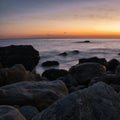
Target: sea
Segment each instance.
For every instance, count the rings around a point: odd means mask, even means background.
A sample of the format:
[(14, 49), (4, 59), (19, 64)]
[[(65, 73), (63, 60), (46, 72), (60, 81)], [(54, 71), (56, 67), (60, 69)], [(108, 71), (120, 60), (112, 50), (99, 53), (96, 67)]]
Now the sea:
[[(57, 69), (65, 69), (67, 70), (72, 66), (76, 64), (78, 64), (78, 60), (82, 58), (87, 58), (94, 57), (105, 58), (109, 61), (111, 59), (116, 59), (120, 61), (120, 39), (1, 39), (0, 42), (0, 47), (4, 46), (15, 45), (32, 45), (35, 49), (39, 51), (41, 59), (36, 67), (36, 71), (41, 74), (42, 74), (42, 72), (48, 69), (54, 68)], [(52, 60), (57, 61), (61, 64), (58, 66), (51, 67), (49, 68), (45, 68), (41, 66), (42, 63), (46, 61), (50, 61)], [(58, 54), (62, 53), (65, 52), (68, 54), (66, 56), (62, 56)], [(79, 53), (75, 53), (74, 51), (76, 50), (80, 52)], [(83, 42), (85, 41), (91, 41), (89, 42)]]

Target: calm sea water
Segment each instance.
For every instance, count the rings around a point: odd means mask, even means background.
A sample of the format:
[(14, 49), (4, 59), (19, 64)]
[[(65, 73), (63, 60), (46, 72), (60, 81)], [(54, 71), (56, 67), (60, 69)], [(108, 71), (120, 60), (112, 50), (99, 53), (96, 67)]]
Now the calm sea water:
[[(120, 39), (88, 39), (92, 42), (88, 43), (82, 43), (87, 39), (16, 39), (10, 40), (12, 39), (8, 39), (6, 40), (0, 40), (0, 46), (17, 45), (31, 45), (40, 52), (41, 59), (40, 59), (39, 63), (36, 68), (39, 73), (42, 73), (45, 69), (49, 69), (47, 68), (43, 68), (41, 67), (41, 63), (47, 60), (56, 60), (60, 62), (60, 64), (59, 68), (68, 69), (73, 65), (78, 63), (78, 59), (81, 58), (87, 58), (91, 57), (96, 56), (101, 58), (104, 57), (108, 60), (115, 58), (119, 60), (120, 60), (120, 55), (117, 54), (120, 53)], [(61, 52), (67, 52), (68, 54), (66, 57), (60, 56), (59, 57), (59, 53), (63, 53)], [(73, 54), (72, 51), (75, 50), (79, 50), (79, 54)]]

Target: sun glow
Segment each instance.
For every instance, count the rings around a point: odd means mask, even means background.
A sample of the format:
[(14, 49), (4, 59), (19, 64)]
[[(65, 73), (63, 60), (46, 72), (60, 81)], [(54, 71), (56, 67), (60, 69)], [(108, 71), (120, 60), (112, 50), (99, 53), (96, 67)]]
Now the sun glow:
[[(11, 9), (16, 9), (8, 14), (8, 10), (6, 15), (4, 12), (3, 17), (0, 17), (0, 38), (11, 37), (32, 37), (30, 36), (39, 37), (87, 37), (91, 36), (96, 37), (109, 37), (113, 36), (116, 37), (120, 37), (120, 17), (119, 15), (120, 11), (119, 4), (116, 4), (112, 5), (112, 0), (105, 0), (109, 2), (106, 2), (96, 1), (92, 2), (88, 1), (82, 2), (84, 1), (69, 2), (71, 1), (65, 3), (61, 6), (62, 3), (56, 4), (55, 3), (47, 6), (41, 7), (36, 3), (38, 6), (32, 9), (33, 3), (31, 7), (32, 8), (26, 9), (27, 6), (22, 6), (26, 8), (22, 9), (22, 7), (19, 12), (16, 12), (17, 8), (13, 6), (12, 7)], [(6, 10), (8, 8), (2, 8)], [(107, 3), (107, 7), (106, 9), (106, 5)]]

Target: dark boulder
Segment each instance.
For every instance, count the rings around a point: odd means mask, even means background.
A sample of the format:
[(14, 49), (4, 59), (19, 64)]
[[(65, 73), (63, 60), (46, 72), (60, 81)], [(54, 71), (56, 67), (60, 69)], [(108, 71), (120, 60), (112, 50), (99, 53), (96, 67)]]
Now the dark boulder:
[(79, 85), (77, 81), (76, 82), (75, 78), (72, 78), (74, 77), (70, 74), (67, 74), (67, 75), (59, 78), (57, 79), (63, 81), (66, 85), (68, 89), (74, 86), (78, 86)]
[(3, 66), (0, 62), (0, 69), (4, 67)]
[(35, 115), (39, 113), (38, 109), (36, 107), (32, 106), (23, 106), (19, 108), (19, 110), (22, 114), (27, 120), (31, 120)]
[(82, 42), (86, 43), (90, 43), (90, 41), (88, 40), (86, 40)]
[(116, 92), (120, 92), (120, 75), (114, 74), (106, 74), (100, 77), (93, 78), (90, 82), (89, 85), (92, 85), (96, 83), (101, 81), (108, 84), (113, 87), (113, 88)]
[(92, 57), (91, 58), (87, 58), (79, 59), (79, 64), (90, 62), (95, 62), (106, 66), (107, 64), (107, 62), (105, 58)]
[[(17, 105), (21, 106), (26, 105), (31, 105), (37, 107), (40, 111), (46, 108), (57, 100), (61, 98), (62, 98), (61, 94), (57, 93), (54, 91), (46, 89), (42, 90), (38, 89), (23, 89), (17, 88), (19, 89), (14, 88), (13, 89), (5, 90), (2, 89), (2, 92), (0, 91), (2, 93), (0, 97), (0, 105), (4, 105), (2, 104), (9, 105)], [(13, 92), (16, 91), (18, 92)]]
[(44, 67), (45, 67), (58, 66), (59, 66), (59, 62), (57, 61), (45, 61), (47, 62), (43, 62), (41, 65)]
[(39, 113), (38, 109), (36, 107), (32, 106), (23, 106), (19, 108), (19, 110), (26, 119), (27, 120), (31, 120), (35, 115)]
[(87, 40), (83, 40), (85, 41), (77, 41), (72, 43), (91, 43), (91, 41)]
[(79, 50), (74, 50), (70, 52), (73, 54), (79, 54)]
[(33, 118), (32, 120), (120, 120), (120, 99), (117, 93), (109, 86), (104, 83), (100, 82), (86, 89), (81, 90), (68, 95), (62, 99), (57, 101), (46, 109), (44, 110)]
[(16, 64), (23, 64), (26, 69), (27, 70), (32, 71), (38, 63), (40, 58), (39, 56), (39, 52), (36, 50), (30, 45), (13, 45), (5, 47), (0, 47), (0, 62), (3, 66), (4, 67), (11, 67)]
[(37, 107), (40, 111), (46, 108), (54, 102), (59, 99), (63, 97), (68, 94), (68, 91), (65, 85), (62, 81), (58, 80), (54, 81), (49, 81), (51, 82), (43, 81), (37, 82), (33, 81), (29, 82), (20, 82), (8, 85), (1, 87), (0, 88), (0, 105), (6, 104), (7, 105), (17, 105), (21, 106), (26, 105), (31, 105)]
[(84, 85), (80, 85), (78, 86), (74, 87), (76, 86), (72, 86), (69, 90), (70, 93), (80, 90), (87, 88), (88, 87)]
[(18, 106), (24, 105), (28, 105), (32, 104), (33, 100), (32, 102), (32, 96), (28, 91), (28, 90), (21, 88), (17, 88), (3, 89), (0, 88), (0, 105), (13, 105), (11, 106), (16, 105), (20, 105)]
[(26, 120), (23, 116), (19, 111), (19, 110), (11, 106), (3, 105), (1, 105), (0, 108), (0, 120)]
[(85, 85), (89, 84), (90, 80), (95, 77), (97, 76), (101, 76), (101, 75), (105, 74), (106, 71), (105, 66), (102, 65), (98, 63), (94, 63), (90, 62), (92, 63), (85, 63), (76, 65), (71, 67), (69, 71), (70, 73), (73, 77), (73, 79), (74, 77), (76, 81), (80, 84), (85, 84)]
[(118, 60), (114, 59), (113, 59), (109, 61), (107, 67), (107, 71), (112, 71), (110, 72), (115, 73), (116, 68), (120, 63)]
[(9, 68), (4, 68), (0, 69), (0, 86), (1, 86), (12, 83), (23, 81), (32, 81), (33, 80), (38, 81), (42, 79), (39, 74), (38, 74), (34, 72), (26, 71), (23, 65), (17, 64), (19, 65), (14, 65), (13, 67)]
[(67, 71), (63, 69), (51, 69), (47, 70), (42, 73), (42, 77), (44, 77), (48, 79), (49, 80), (56, 80), (56, 79), (64, 76), (68, 74), (68, 71)]
[(116, 74), (120, 76), (120, 64), (116, 67), (115, 74)]
[(7, 85), (0, 87), (0, 89), (4, 89), (8, 90), (13, 88), (17, 89), (17, 88), (32, 89), (41, 89), (39, 90), (44, 89), (50, 89), (59, 93), (60, 91), (61, 95), (65, 96), (63, 95), (67, 95), (68, 92), (65, 84), (63, 84), (65, 83), (59, 80), (54, 80), (56, 81), (38, 81), (40, 82), (36, 81), (29, 81), (19, 82), (12, 84)]
[(61, 53), (58, 55), (63, 56), (64, 56), (64, 57), (68, 55), (66, 52)]
[(120, 91), (120, 85), (114, 84), (110, 84), (110, 85), (118, 94)]
[(97, 77), (93, 78), (90, 83), (91, 85), (97, 82), (101, 82), (100, 81), (104, 82), (108, 84), (116, 84), (120, 85), (120, 76), (115, 74), (107, 74)]

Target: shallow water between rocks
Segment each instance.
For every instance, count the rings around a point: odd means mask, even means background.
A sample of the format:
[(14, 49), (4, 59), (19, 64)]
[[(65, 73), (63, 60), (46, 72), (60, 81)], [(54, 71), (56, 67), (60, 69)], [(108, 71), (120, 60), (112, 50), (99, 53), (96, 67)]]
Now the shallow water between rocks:
[[(17, 45), (31, 45), (36, 49), (39, 51), (41, 58), (38, 65), (37, 65), (36, 69), (38, 73), (42, 73), (44, 70), (49, 69), (51, 68), (43, 68), (40, 64), (48, 60), (55, 60), (59, 62), (60, 64), (58, 67), (56, 66), (52, 68), (68, 69), (72, 66), (78, 63), (78, 59), (83, 58), (87, 58), (96, 56), (102, 58), (102, 57), (107, 59), (108, 60), (109, 60), (114, 58), (120, 60), (120, 54), (119, 56), (120, 50), (120, 39), (3, 39), (5, 40), (0, 40), (0, 46)], [(58, 54), (62, 53), (64, 52), (68, 54), (65, 56), (60, 55)], [(83, 42), (87, 40), (91, 41), (89, 42)], [(75, 52), (75, 50), (77, 50), (80, 52)]]

